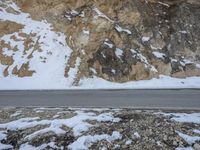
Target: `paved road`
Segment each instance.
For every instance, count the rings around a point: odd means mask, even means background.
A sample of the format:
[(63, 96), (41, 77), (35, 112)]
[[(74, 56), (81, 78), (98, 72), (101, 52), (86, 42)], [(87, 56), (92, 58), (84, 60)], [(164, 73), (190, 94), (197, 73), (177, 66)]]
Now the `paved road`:
[(200, 109), (200, 90), (82, 90), (84, 91), (79, 90), (75, 91), (74, 89), (70, 91), (0, 91), (0, 107), (9, 106), (48, 106), (52, 107), (57, 106), (83, 107), (125, 107), (146, 108), (176, 108), (183, 109)]

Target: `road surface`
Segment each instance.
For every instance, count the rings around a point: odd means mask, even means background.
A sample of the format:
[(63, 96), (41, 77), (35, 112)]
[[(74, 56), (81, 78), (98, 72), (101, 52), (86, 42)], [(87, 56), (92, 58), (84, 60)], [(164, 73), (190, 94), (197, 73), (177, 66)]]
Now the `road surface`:
[(42, 107), (46, 106), (53, 107), (58, 107), (56, 106), (63, 107), (114, 107), (112, 108), (121, 107), (148, 108), (165, 108), (188, 109), (200, 109), (200, 90), (190, 90), (184, 89), (186, 90), (85, 90), (51, 91), (0, 91), (0, 107), (11, 106), (21, 107), (22, 106), (35, 107), (37, 106)]

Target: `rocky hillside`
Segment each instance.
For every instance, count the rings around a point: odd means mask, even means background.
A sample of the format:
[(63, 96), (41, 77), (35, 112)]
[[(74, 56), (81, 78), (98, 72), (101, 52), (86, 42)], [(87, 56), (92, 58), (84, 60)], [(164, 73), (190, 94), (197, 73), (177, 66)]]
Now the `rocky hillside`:
[(57, 77), (65, 77), (70, 84), (78, 85), (81, 78), (88, 78), (96, 76), (109, 81), (120, 82), (149, 79), (163, 75), (181, 78), (192, 76), (200, 76), (200, 0), (116, 0), (114, 1), (100, 0), (19, 0), (0, 0), (0, 73), (0, 77), (18, 77), (43, 76), (50, 79)]

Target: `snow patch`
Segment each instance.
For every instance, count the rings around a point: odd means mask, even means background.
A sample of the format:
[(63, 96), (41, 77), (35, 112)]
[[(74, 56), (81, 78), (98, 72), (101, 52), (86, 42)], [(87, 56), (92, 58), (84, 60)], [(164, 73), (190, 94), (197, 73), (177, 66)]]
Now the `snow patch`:
[(131, 141), (130, 139), (126, 141), (125, 144), (126, 145), (130, 145), (132, 143), (132, 139)]
[(165, 54), (160, 52), (155, 51), (153, 52), (152, 52), (154, 56), (160, 59), (163, 59), (167, 56)]
[(1, 140), (6, 139), (7, 135), (4, 133), (7, 131), (3, 132), (5, 131), (0, 131), (0, 150), (11, 149), (14, 147), (11, 145), (1, 143)]
[(178, 131), (175, 132), (182, 138), (190, 145), (191, 145), (197, 141), (199, 141), (200, 139), (200, 137), (198, 136), (190, 136), (186, 134), (184, 134)]
[[(132, 81), (124, 83), (116, 83), (110, 82), (98, 77), (88, 78), (82, 78), (80, 81), (80, 86), (78, 87), (73, 87), (71, 88), (78, 89), (145, 89), (174, 89), (195, 88), (199, 88), (200, 86), (200, 77), (188, 77), (184, 79), (175, 78), (167, 76), (161, 75), (160, 74), (159, 78), (154, 78), (150, 80)], [(183, 83), (184, 81), (184, 85)]]
[(196, 130), (193, 130), (194, 133), (200, 134), (200, 130), (194, 129)]
[(180, 61), (180, 64), (183, 66), (190, 64), (195, 64), (193, 62), (187, 59), (184, 59)]
[[(42, 125), (49, 126), (45, 128), (35, 132), (25, 137), (25, 139), (31, 140), (36, 137), (50, 132), (56, 134), (56, 135), (60, 135), (65, 134), (66, 130), (65, 132), (62, 128), (62, 126), (66, 126), (72, 128), (74, 135), (74, 136), (78, 136), (82, 134), (82, 132), (87, 131), (87, 130), (94, 125), (92, 125), (86, 122), (86, 120), (93, 120), (99, 122), (119, 122), (120, 120), (120, 118), (115, 118), (112, 113), (104, 113), (97, 115), (94, 113), (89, 112), (87, 113), (80, 111), (76, 111), (77, 115), (71, 118), (67, 119), (62, 119), (44, 120), (40, 120), (40, 118), (39, 117), (31, 118), (24, 118), (20, 119), (10, 122), (2, 124), (0, 124), (0, 128), (7, 130), (23, 130), (28, 128), (32, 128), (39, 125)], [(1, 134), (2, 137), (5, 135)]]
[(123, 55), (123, 50), (119, 48), (116, 48), (115, 53), (116, 56), (121, 59), (121, 58)]
[(200, 124), (200, 113), (190, 113), (192, 114), (184, 113), (158, 113), (165, 116), (172, 116), (171, 120), (173, 120), (179, 122), (191, 123), (195, 123)]
[[(5, 8), (2, 8), (2, 11), (0, 11), (0, 20), (6, 21), (6, 20), (18, 23), (25, 26), (18, 32), (2, 36), (0, 39), (5, 41), (5, 43), (10, 44), (12, 48), (16, 47), (19, 49), (16, 51), (12, 51), (8, 49), (4, 49), (4, 53), (8, 55), (13, 55), (14, 63), (8, 68), (9, 75), (6, 79), (1, 73), (0, 76), (0, 89), (4, 89), (6, 87), (15, 85), (19, 88), (32, 87), (37, 87), (37, 89), (48, 87), (50, 82), (52, 87), (56, 87), (67, 86), (70, 80), (64, 77), (65, 63), (67, 62), (72, 51), (68, 46), (66, 42), (66, 36), (62, 33), (53, 31), (52, 25), (45, 20), (39, 21), (33, 20), (29, 14), (21, 12), (19, 7), (15, 3), (11, 2), (4, 2), (4, 4), (18, 12), (18, 14), (14, 14), (7, 12)], [(30, 70), (36, 71), (32, 77), (28, 77), (20, 78), (12, 75), (12, 71), (14, 67), (20, 68), (24, 63), (29, 63)], [(33, 46), (26, 51), (26, 54), (24, 54), (25, 46), (24, 47), (25, 37), (21, 35), (23, 34), (30, 37), (31, 41), (31, 45), (38, 45), (38, 46), (35, 50), (34, 46)], [(17, 41), (12, 39), (12, 35), (16, 37)]]
[(0, 143), (0, 150), (13, 149), (13, 146), (12, 145), (4, 144)]
[(150, 39), (150, 37), (142, 37), (142, 42), (148, 42)]
[(54, 142), (51, 142), (47, 144), (43, 144), (40, 146), (36, 147), (31, 145), (27, 143), (24, 144), (20, 146), (19, 150), (43, 150), (49, 146), (50, 147), (55, 149), (59, 149), (55, 144)]
[(113, 135), (104, 134), (91, 136), (91, 135), (86, 136), (82, 136), (79, 138), (74, 142), (67, 147), (71, 150), (78, 150), (76, 149), (84, 150), (88, 150), (92, 144), (102, 140), (106, 140), (106, 141), (111, 143), (112, 142), (114, 141), (122, 138), (122, 136), (119, 132), (115, 131), (111, 134)]
[(81, 61), (82, 60), (78, 57), (77, 56), (75, 67), (74, 68), (70, 68), (69, 72), (68, 73), (68, 79), (70, 82), (72, 84), (74, 80), (75, 79), (78, 72), (78, 69), (80, 65)]
[(23, 111), (16, 111), (14, 114), (10, 115), (11, 119), (13, 117), (19, 116), (22, 112)]
[(96, 70), (94, 68), (90, 68), (91, 71), (95, 74), (97, 74)]
[(109, 48), (113, 48), (113, 44), (109, 43), (106, 41), (103, 43), (109, 47)]
[(2, 131), (0, 131), (0, 141), (6, 138), (7, 137), (5, 133)]
[(111, 71), (114, 75), (116, 72), (116, 70), (115, 69), (111, 69)]
[(196, 64), (196, 67), (200, 69), (200, 64)]
[(131, 34), (133, 33), (129, 30), (127, 29), (124, 29), (118, 25), (116, 25), (115, 28), (118, 32), (124, 32), (130, 35)]
[(83, 30), (83, 33), (89, 35), (90, 33), (90, 31), (88, 30)]
[(72, 17), (77, 17), (75, 16), (84, 17), (85, 15), (85, 13), (83, 12), (79, 12), (75, 10), (71, 10), (73, 11), (67, 12), (66, 13), (64, 16), (70, 21), (72, 21)]
[(137, 139), (141, 138), (141, 137), (138, 132), (135, 132), (132, 137), (135, 139)]
[(195, 150), (191, 147), (183, 147), (185, 148), (181, 147), (177, 147), (179, 148), (176, 148), (176, 150)]

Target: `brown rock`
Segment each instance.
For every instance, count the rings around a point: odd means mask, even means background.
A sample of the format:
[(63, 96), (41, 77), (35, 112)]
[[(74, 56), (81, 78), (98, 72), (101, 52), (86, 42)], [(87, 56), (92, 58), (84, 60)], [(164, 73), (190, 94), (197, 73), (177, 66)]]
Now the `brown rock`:
[(8, 70), (9, 67), (6, 67), (3, 72), (4, 77), (7, 77), (9, 75)]
[(4, 56), (3, 53), (2, 55), (0, 51), (0, 64), (5, 65), (12, 65), (14, 61), (12, 57), (8, 56)]
[(19, 24), (15, 23), (17, 22), (5, 21), (0, 21), (0, 36), (2, 36), (6, 34), (10, 34), (16, 32), (24, 27), (22, 26), (24, 25)]
[(19, 77), (23, 77), (32, 76), (34, 72), (35, 74), (35, 71), (31, 70), (29, 70), (29, 63), (27, 63), (23, 64), (20, 68), (19, 70), (16, 65), (15, 68), (14, 66), (12, 73), (13, 75), (17, 75)]

